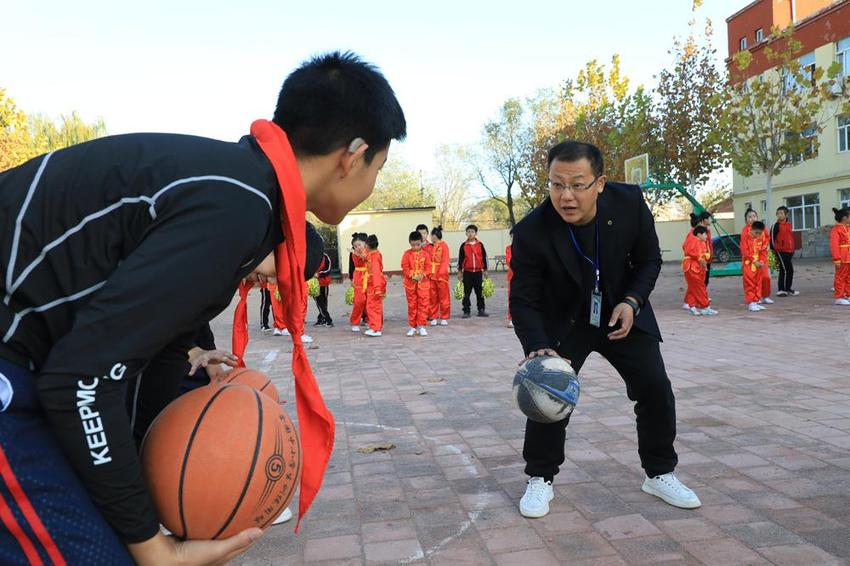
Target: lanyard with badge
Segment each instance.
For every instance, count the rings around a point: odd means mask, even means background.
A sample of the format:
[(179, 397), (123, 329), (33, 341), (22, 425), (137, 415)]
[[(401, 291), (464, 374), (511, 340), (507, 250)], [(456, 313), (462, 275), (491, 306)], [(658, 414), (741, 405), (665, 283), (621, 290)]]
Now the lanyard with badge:
[(567, 225), (575, 248), (579, 255), (591, 264), (594, 270), (595, 276), (594, 286), (591, 295), (589, 320), (591, 325), (597, 327), (601, 327), (601, 317), (602, 297), (600, 287), (600, 273), (599, 250), (600, 245), (599, 238), (599, 226), (598, 219), (595, 223), (595, 251), (596, 259), (595, 261), (585, 255), (573, 231), (572, 226)]

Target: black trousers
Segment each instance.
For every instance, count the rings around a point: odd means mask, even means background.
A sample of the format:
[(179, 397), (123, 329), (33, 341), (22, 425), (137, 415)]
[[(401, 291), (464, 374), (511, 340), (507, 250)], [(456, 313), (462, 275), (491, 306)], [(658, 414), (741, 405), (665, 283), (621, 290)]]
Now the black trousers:
[(794, 270), (792, 260), (793, 256), (793, 252), (776, 252), (779, 264), (778, 291), (793, 291), (793, 282)]
[(705, 285), (708, 286), (710, 278), (711, 266), (711, 264), (707, 264), (706, 267), (705, 281)]
[(477, 301), (477, 307), (478, 311), (485, 311), (485, 302), (482, 290), (483, 272), (473, 272), (463, 271), (464, 297), (462, 303), (462, 308), (464, 313), (470, 313), (471, 306), (470, 295), (474, 289)]
[(269, 318), (271, 306), (271, 294), (269, 290), (265, 288), (261, 288), (261, 301), (260, 305), (261, 315), (261, 327), (265, 329), (265, 328), (269, 328)]
[[(572, 367), (578, 372), (591, 352), (596, 351), (608, 360), (624, 380), (628, 398), (635, 402), (635, 408), (639, 455), (642, 466), (649, 478), (674, 471), (678, 460), (673, 445), (676, 433), (675, 400), (660, 351), (659, 339), (633, 328), (625, 339), (618, 341), (607, 340), (607, 329), (598, 329), (585, 323), (575, 329), (569, 342), (558, 347), (559, 354), (571, 360)], [(533, 477), (554, 477), (565, 458), (564, 446), (569, 418), (557, 423), (545, 424), (527, 420), (523, 452), (526, 474)], [(587, 380), (592, 380), (593, 376), (582, 376)]]
[(329, 313), (328, 308), (329, 286), (319, 286), (319, 295), (315, 299), (316, 304), (319, 311), (318, 322), (332, 323), (332, 319)]

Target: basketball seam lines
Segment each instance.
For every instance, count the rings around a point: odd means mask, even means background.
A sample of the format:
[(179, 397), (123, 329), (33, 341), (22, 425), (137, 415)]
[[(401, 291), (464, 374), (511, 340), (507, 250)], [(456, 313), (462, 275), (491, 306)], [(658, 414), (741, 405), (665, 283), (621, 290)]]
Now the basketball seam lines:
[(258, 413), (258, 429), (252, 462), (247, 475), (242, 491), (229, 516), (225, 523), (220, 529), (211, 539), (217, 539), (221, 534), (230, 524), (238, 511), (251, 483), (261, 447), (263, 427), (263, 415), (262, 400), (258, 391), (251, 389), (257, 403)]
[(186, 471), (189, 456), (195, 436), (205, 415), (214, 401), (227, 387), (223, 387), (214, 394), (206, 404), (200, 414), (190, 435), (188, 444), (185, 451), (181, 468), (180, 478), (178, 486), (178, 507), (180, 520), (183, 533), (183, 538), (188, 538), (187, 526), (185, 521), (183, 499), (183, 490)]

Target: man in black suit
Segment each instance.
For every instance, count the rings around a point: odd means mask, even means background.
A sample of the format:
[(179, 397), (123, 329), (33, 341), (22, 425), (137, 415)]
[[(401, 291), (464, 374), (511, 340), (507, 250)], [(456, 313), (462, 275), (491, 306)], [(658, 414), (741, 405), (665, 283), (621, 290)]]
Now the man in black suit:
[[(640, 460), (647, 476), (641, 489), (679, 508), (699, 508), (699, 498), (672, 474), (678, 460), (673, 445), (676, 432), (675, 401), (660, 351), (661, 335), (648, 299), (661, 269), (661, 257), (653, 219), (638, 186), (606, 182), (600, 150), (591, 144), (569, 141), (554, 146), (549, 153), (549, 198), (515, 226), (511, 267), (513, 275), (509, 305), (516, 333), (528, 358), (547, 355), (565, 357), (578, 372), (589, 354), (596, 350), (612, 364), (626, 383), (627, 396), (635, 403)], [(552, 481), (564, 459), (564, 444), (568, 419), (549, 425), (527, 420), (523, 455), (530, 480), (520, 504), (520, 512), (529, 518), (546, 516), (553, 495)]]

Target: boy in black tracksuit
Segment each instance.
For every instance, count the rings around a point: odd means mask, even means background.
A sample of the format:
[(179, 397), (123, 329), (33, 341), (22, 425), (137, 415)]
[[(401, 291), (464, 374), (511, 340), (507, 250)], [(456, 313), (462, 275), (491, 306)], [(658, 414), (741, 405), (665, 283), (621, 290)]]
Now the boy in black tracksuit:
[(485, 301), (482, 289), (483, 275), (488, 269), (486, 248), (477, 238), (478, 227), (470, 224), (466, 229), (467, 240), (460, 246), (458, 257), (458, 274), (462, 279), (464, 287), (463, 310), (462, 318), (470, 318), (471, 305), (470, 296), (474, 289), (477, 301), (478, 317), (488, 317), (485, 308)]

